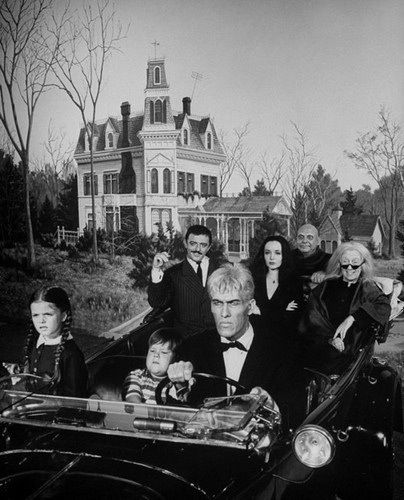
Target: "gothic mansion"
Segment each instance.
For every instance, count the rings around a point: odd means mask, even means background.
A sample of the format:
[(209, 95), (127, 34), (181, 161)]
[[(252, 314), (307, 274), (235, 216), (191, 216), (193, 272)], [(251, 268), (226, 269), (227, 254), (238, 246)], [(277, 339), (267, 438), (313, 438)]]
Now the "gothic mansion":
[[(121, 106), (121, 118), (109, 117), (96, 123), (93, 147), (94, 160), (96, 213), (96, 225), (109, 231), (124, 228), (149, 234), (157, 230), (158, 225), (171, 221), (176, 229), (181, 230), (186, 225), (189, 211), (203, 204), (209, 196), (218, 196), (219, 165), (225, 158), (213, 124), (209, 116), (192, 116), (190, 98), (184, 97), (182, 112), (172, 111), (164, 59), (148, 60), (144, 105), (142, 114), (132, 114), (130, 104), (124, 101)], [(90, 156), (88, 140), (82, 127), (74, 156), (78, 165), (78, 200), (80, 228), (91, 227), (93, 219), (90, 188)]]

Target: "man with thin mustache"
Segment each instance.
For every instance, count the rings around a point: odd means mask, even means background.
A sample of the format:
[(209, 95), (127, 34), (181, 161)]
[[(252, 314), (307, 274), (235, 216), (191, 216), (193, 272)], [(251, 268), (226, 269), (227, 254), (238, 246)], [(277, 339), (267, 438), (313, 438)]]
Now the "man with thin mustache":
[(200, 225), (193, 225), (188, 228), (184, 240), (184, 244), (186, 251), (186, 258), (180, 263), (173, 265), (167, 252), (158, 253), (154, 257), (150, 283), (148, 289), (148, 302), (154, 308), (170, 308), (174, 317), (174, 326), (180, 331), (184, 338), (191, 336), (214, 325), (214, 320), (210, 308), (210, 301), (205, 287), (209, 275), (218, 267), (218, 263), (212, 261), (207, 255), (212, 243), (212, 236), (210, 231), (207, 227)]

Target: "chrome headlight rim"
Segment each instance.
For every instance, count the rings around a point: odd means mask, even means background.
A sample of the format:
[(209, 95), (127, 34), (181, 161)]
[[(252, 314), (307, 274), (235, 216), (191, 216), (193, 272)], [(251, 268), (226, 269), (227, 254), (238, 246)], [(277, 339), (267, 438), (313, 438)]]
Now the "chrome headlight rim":
[[(294, 454), (299, 461), (301, 463), (310, 468), (316, 469), (324, 467), (330, 463), (333, 459), (335, 455), (335, 451), (336, 447), (334, 438), (328, 430), (318, 425), (312, 424), (307, 424), (297, 429), (295, 433), (292, 441), (292, 445)], [(328, 457), (325, 461), (320, 464), (314, 464), (306, 463), (299, 455), (296, 450), (296, 443), (299, 437), (306, 432), (310, 432), (317, 433), (327, 440), (330, 446), (330, 453)]]

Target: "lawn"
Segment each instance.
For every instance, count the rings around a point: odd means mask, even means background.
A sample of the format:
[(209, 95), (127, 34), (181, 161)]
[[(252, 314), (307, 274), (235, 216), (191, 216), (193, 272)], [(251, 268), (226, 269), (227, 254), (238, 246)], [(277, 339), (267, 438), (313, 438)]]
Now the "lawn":
[(28, 311), (27, 302), (33, 291), (42, 286), (58, 285), (65, 289), (69, 295), (72, 304), (73, 314), (73, 323), (75, 328), (97, 336), (106, 331), (137, 315), (148, 307), (146, 294), (145, 290), (134, 288), (135, 283), (128, 275), (132, 268), (132, 258), (118, 256), (114, 262), (110, 263), (108, 259), (101, 256), (100, 263), (97, 267), (92, 263), (88, 255), (84, 255), (78, 260), (69, 260), (66, 252), (37, 247), (37, 257), (39, 269), (32, 277), (20, 269), (5, 267), (0, 267), (0, 289), (1, 297), (0, 316), (16, 322), (20, 322), (28, 318)]

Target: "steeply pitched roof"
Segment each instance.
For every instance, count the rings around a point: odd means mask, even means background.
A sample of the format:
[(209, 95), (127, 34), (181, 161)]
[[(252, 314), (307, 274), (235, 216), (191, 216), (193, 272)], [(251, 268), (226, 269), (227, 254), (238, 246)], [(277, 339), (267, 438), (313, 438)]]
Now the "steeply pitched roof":
[(370, 237), (373, 235), (376, 225), (380, 219), (378, 215), (366, 214), (355, 215), (345, 214), (340, 217), (340, 224), (343, 232), (347, 232), (352, 237)]
[(280, 196), (254, 196), (250, 197), (246, 196), (240, 196), (238, 197), (229, 197), (221, 198), (215, 197), (209, 198), (203, 206), (204, 212), (219, 213), (237, 213), (241, 212), (250, 213), (252, 212), (257, 213), (261, 213), (266, 210), (272, 212), (281, 198)]
[[(96, 124), (96, 127), (98, 140), (97, 142), (96, 151), (101, 151), (105, 149), (105, 131), (106, 125), (109, 119), (119, 134), (119, 137), (117, 147), (121, 149), (122, 139), (122, 119), (119, 119), (110, 117), (104, 121), (106, 122)], [(131, 146), (140, 146), (141, 143), (136, 134), (142, 129), (143, 123), (143, 114), (129, 117), (129, 124), (128, 133)], [(75, 154), (84, 153), (85, 149), (84, 145), (85, 143), (84, 138), (85, 140), (84, 128), (82, 128), (79, 133), (79, 137), (75, 152)]]
[[(212, 151), (216, 153), (223, 154), (223, 150), (219, 141), (213, 124), (208, 117), (205, 117), (200, 119), (188, 116), (190, 127), (189, 141), (188, 145), (182, 144), (180, 137), (177, 140), (177, 145), (181, 147), (199, 150), (207, 150), (201, 136), (201, 134), (205, 133), (208, 124), (210, 121), (212, 128)], [(181, 113), (174, 116), (175, 125), (177, 130), (182, 128), (184, 120), (184, 114)]]

